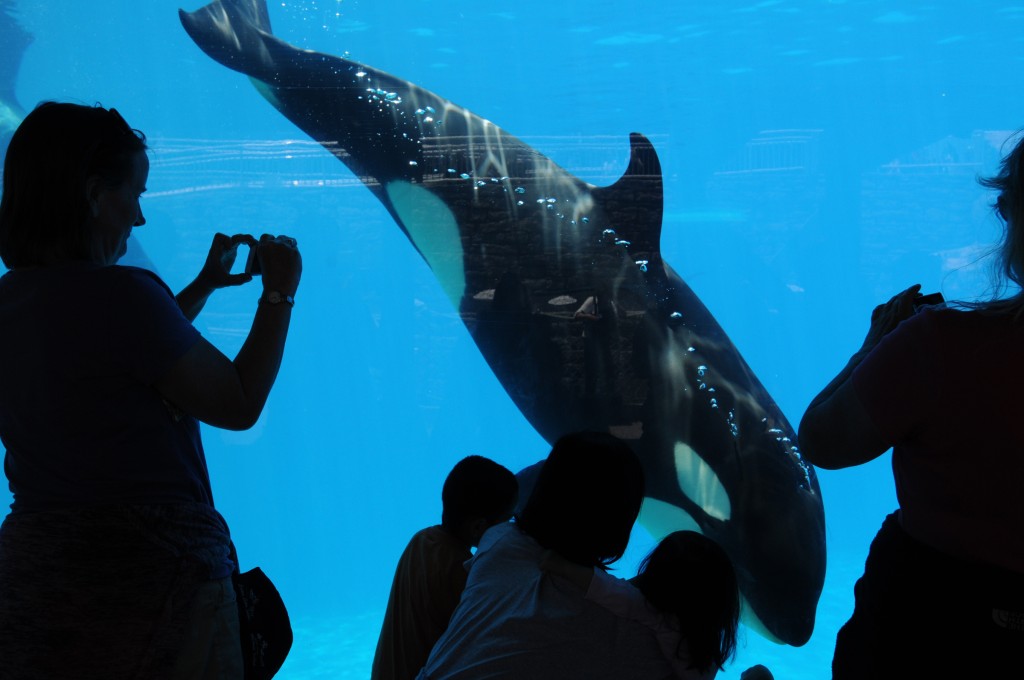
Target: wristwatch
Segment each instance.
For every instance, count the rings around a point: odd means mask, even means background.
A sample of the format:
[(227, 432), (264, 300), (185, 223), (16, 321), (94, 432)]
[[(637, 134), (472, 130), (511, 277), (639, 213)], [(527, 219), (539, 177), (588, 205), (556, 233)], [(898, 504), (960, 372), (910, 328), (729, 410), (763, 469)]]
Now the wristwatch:
[(290, 306), (294, 307), (294, 297), (291, 295), (286, 295), (274, 290), (265, 291), (259, 299), (259, 303), (265, 303), (275, 305), (283, 302), (288, 304)]

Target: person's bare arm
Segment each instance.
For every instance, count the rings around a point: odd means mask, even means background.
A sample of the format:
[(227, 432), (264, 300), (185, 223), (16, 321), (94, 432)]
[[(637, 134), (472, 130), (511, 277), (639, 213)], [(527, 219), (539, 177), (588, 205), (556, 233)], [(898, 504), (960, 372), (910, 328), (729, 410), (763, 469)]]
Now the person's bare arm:
[(812, 400), (800, 423), (798, 437), (801, 453), (812, 464), (825, 469), (838, 469), (865, 463), (883, 454), (890, 446), (869, 416), (852, 383), (853, 371), (879, 342), (901, 322), (913, 314), (913, 300), (921, 286), (915, 285), (893, 297), (890, 301), (875, 308), (870, 329), (862, 347), (849, 361), (841, 372)]
[(266, 300), (266, 293), (272, 290), (287, 296), (294, 296), (301, 276), (301, 258), (293, 240), (286, 237), (272, 238), (265, 235), (260, 242), (258, 254), (263, 271), (264, 295), (259, 304), (248, 336), (233, 362), (208, 342), (201, 339), (154, 385), (163, 397), (183, 411), (210, 425), (237, 430), (250, 428), (258, 419), (279, 371), (292, 312), (292, 305), (286, 300), (273, 305)]

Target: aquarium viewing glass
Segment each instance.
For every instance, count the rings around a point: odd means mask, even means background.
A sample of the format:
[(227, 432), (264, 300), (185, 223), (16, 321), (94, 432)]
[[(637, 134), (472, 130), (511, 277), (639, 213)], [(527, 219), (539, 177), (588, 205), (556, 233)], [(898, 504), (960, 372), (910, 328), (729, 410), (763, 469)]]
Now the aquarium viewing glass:
[[(497, 125), (585, 184), (611, 186), (628, 170), (631, 132), (646, 136), (661, 162), (660, 254), (717, 321), (791, 425), (861, 343), (874, 306), (915, 282), (952, 300), (975, 300), (992, 294), (990, 249), (1000, 234), (990, 195), (975, 180), (992, 172), (1024, 118), (1024, 94), (1018, 86), (1024, 6), (998, 2), (908, 4), (886, 0), (676, 0), (450, 3), (415, 0), (271, 0), (267, 8), (275, 36), (299, 48), (344, 57), (425, 89)], [(135, 231), (124, 263), (152, 268), (176, 291), (198, 273), (214, 233), (288, 234), (297, 238), (305, 264), (283, 366), (266, 409), (253, 429), (233, 433), (204, 426), (204, 441), (217, 506), (230, 525), (243, 570), (258, 565), (274, 580), (289, 607), (296, 639), (281, 679), (367, 678), (397, 558), (415, 531), (440, 521), (442, 480), (466, 454), (484, 454), (516, 472), (546, 456), (550, 444), (525, 414), (514, 369), (499, 379), (464, 324), (449, 281), (474, 274), (458, 256), (459, 241), (411, 240), (397, 225), (412, 195), (386, 187), (393, 211), (344, 164), (271, 106), (247, 77), (210, 59), (186, 33), (177, 12), (202, 6), (166, 0), (3, 0), (0, 130), (5, 143), (22, 115), (44, 99), (113, 106), (149, 139), (151, 171), (143, 206), (148, 223)], [(896, 505), (888, 454), (862, 467), (816, 475), (824, 505), (827, 564), (813, 634), (803, 646), (779, 645), (744, 626), (737, 657), (719, 677), (730, 680), (758, 662), (787, 680), (827, 677), (836, 633), (853, 609), (853, 587), (876, 529)], [(257, 283), (216, 293), (195, 324), (206, 338), (232, 357), (246, 335), (260, 289)], [(580, 227), (588, 213), (546, 206), (547, 194), (516, 195), (518, 178), (446, 167), (430, 169), (475, 191), (498, 187), (513, 202)], [(588, 291), (574, 290), (538, 303), (562, 323), (566, 346), (583, 353), (583, 324), (571, 320)], [(639, 525), (616, 575), (631, 575), (656, 538)], [(628, 248), (629, 223), (611, 224), (610, 247)], [(366, 91), (383, 108), (397, 106), (389, 89), (373, 86)], [(498, 281), (480, 286), (478, 302), (502, 295)], [(631, 417), (611, 428), (629, 439)], [(369, 166), (396, 151), (384, 145)], [(446, 113), (422, 108), (419, 121)]]

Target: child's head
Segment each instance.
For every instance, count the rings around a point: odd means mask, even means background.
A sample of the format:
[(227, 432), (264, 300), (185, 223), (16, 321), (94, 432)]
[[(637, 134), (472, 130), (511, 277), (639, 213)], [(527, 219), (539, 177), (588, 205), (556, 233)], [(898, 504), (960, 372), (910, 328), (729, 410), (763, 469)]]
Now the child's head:
[(475, 548), (485, 530), (510, 518), (518, 498), (518, 484), (514, 474), (504, 467), (482, 456), (471, 455), (457, 463), (446, 478), (442, 491), (443, 514), (441, 525)]
[(693, 531), (678, 531), (669, 535), (641, 562), (635, 583), (650, 603), (661, 612), (677, 616), (681, 629), (682, 639), (687, 644), (692, 667), (703, 673), (715, 668), (720, 669), (735, 651), (739, 609), (739, 590), (733, 565), (723, 549), (710, 539)]

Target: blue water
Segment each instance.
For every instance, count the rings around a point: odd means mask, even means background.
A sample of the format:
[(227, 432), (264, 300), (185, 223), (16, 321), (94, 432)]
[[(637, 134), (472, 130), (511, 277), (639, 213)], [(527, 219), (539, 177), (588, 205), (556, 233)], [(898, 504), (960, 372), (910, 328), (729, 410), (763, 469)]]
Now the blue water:
[[(414, 0), (285, 0), (269, 7), (276, 35), (299, 46), (352, 57), (427, 88), (499, 124), (586, 181), (603, 185), (615, 181), (626, 166), (628, 132), (641, 131), (655, 142), (666, 176), (662, 252), (722, 325), (794, 425), (808, 402), (860, 345), (873, 306), (912, 283), (966, 300), (988, 293), (987, 249), (999, 233), (976, 175), (993, 172), (1006, 136), (1024, 124), (1024, 92), (1017, 86), (1024, 24), (1024, 4), (994, 2), (910, 4), (892, 1), (822, 0), (743, 2), (521, 0), (515, 3), (445, 3)], [(176, 1), (13, 2), (21, 24), (33, 37), (16, 82), (15, 97), (26, 109), (46, 98), (112, 105), (150, 137), (152, 168), (144, 206), (149, 223), (133, 237), (132, 261), (148, 262), (177, 290), (198, 271), (213, 232), (287, 233), (299, 238), (305, 268), (282, 374), (258, 425), (245, 433), (203, 432), (217, 504), (231, 525), (244, 569), (258, 564), (277, 582), (294, 618), (296, 644), (279, 678), (367, 678), (394, 565), (409, 535), (440, 518), (440, 484), (460, 457), (477, 452), (516, 470), (546, 455), (547, 448), (496, 381), (434, 277), (377, 201), (347, 170), (273, 110), (244, 78), (205, 57), (179, 26)], [(762, 662), (784, 679), (827, 677), (835, 632), (852, 610), (852, 589), (875, 529), (896, 503), (887, 455), (858, 469), (819, 473), (826, 508), (829, 566), (814, 636), (803, 648), (781, 647), (747, 631), (737, 660), (721, 677), (732, 680), (747, 666)], [(196, 323), (229, 356), (242, 344), (259, 291), (253, 286), (218, 293)], [(621, 571), (629, 573), (653, 541), (639, 528)]]

